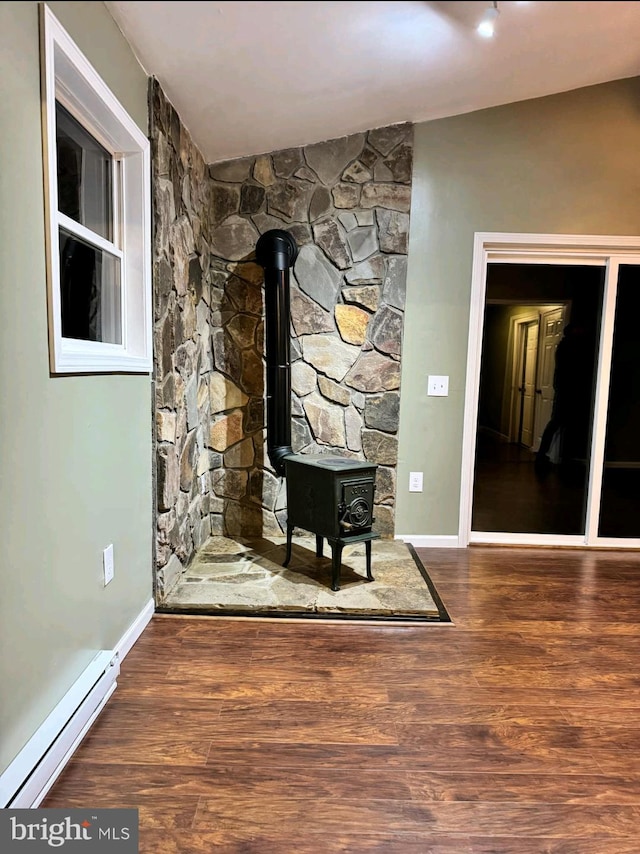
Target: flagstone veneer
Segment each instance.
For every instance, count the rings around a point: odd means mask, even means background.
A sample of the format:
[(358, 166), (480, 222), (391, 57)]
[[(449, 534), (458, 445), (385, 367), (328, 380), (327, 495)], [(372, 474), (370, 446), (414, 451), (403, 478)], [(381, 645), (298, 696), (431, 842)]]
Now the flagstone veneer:
[(273, 228), (287, 229), (301, 249), (291, 275), (292, 335), (292, 442), (295, 452), (326, 453), (373, 461), (383, 466), (376, 501), (376, 527), (385, 537), (393, 534), (399, 386), (411, 188), (412, 126), (398, 125), (291, 149), (207, 166), (156, 81), (152, 81), (152, 149), (153, 153), (157, 526), (157, 593), (162, 600), (208, 535), (279, 535), (287, 525), (282, 486), (272, 469), (265, 450), (263, 305), (262, 269), (253, 262), (257, 236)]

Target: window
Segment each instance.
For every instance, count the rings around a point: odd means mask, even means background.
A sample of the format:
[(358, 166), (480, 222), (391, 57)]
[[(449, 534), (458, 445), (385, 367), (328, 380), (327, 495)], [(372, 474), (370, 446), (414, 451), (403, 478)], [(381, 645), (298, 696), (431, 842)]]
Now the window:
[(45, 96), (43, 122), (47, 199), (47, 254), (50, 340), (50, 366), (52, 373), (130, 372), (149, 373), (151, 369), (150, 186), (149, 142), (46, 6), (43, 6), (43, 79)]

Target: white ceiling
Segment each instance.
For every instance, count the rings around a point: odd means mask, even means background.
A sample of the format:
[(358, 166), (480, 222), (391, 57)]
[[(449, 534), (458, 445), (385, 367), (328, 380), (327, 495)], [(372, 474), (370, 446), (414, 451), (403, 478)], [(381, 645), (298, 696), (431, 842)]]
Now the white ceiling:
[(148, 73), (157, 77), (208, 162), (279, 150), (400, 122), (428, 120), (640, 74), (640, 2), (501, 2), (495, 38), (483, 41), (474, 30), (488, 2), (274, 2), (155, 2), (135, 1), (105, 3)]

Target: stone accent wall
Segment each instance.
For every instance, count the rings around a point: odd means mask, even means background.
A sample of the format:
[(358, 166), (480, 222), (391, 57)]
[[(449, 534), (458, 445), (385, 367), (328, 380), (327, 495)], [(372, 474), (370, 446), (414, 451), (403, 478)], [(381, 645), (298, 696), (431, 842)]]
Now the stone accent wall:
[(154, 231), (153, 238), (156, 522), (156, 598), (161, 603), (197, 550), (212, 533), (245, 536), (281, 534), (286, 528), (285, 483), (275, 475), (265, 454), (263, 272), (253, 259), (258, 236), (271, 228), (289, 229), (301, 247), (291, 280), (292, 328), (292, 444), (296, 452), (325, 453), (369, 460), (378, 464), (376, 530), (391, 537), (395, 502), (400, 369), (411, 187), (412, 126), (399, 125), (294, 149), (207, 166), (156, 80), (150, 82)]
[(411, 125), (397, 125), (303, 147), (211, 165), (211, 309), (214, 371), (210, 374), (211, 412), (210, 447), (223, 464), (212, 473), (212, 496), (224, 502), (223, 531), (231, 535), (280, 534), (287, 525), (283, 486), (273, 472), (265, 450), (262, 270), (252, 262), (257, 237), (273, 227), (291, 231), (301, 249), (292, 275), (292, 444), (295, 452), (326, 453), (368, 460), (378, 464), (376, 529), (390, 537), (394, 530), (400, 369), (411, 190), (413, 137)]
[(195, 551), (211, 535), (211, 511), (222, 510), (222, 502), (211, 494), (210, 469), (221, 463), (209, 450), (209, 429), (211, 418), (209, 387), (212, 373), (211, 330), (210, 240), (212, 228), (210, 186), (206, 165), (171, 104), (166, 99), (157, 81), (150, 82), (154, 231), (153, 235), (154, 327), (154, 361), (156, 434), (155, 439), (157, 535), (156, 550), (156, 597), (160, 602), (174, 585)]

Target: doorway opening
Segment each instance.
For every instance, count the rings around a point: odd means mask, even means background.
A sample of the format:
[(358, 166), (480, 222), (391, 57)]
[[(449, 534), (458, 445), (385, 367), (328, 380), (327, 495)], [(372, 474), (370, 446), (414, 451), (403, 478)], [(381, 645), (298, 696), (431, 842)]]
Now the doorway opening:
[[(485, 542), (640, 547), (640, 354), (633, 329), (640, 312), (640, 239), (517, 235), (477, 235), (467, 385), (460, 537), (460, 543)], [(603, 248), (603, 241), (613, 241), (612, 248)]]
[[(584, 534), (587, 504), (588, 470), (588, 436), (593, 418), (595, 357), (604, 286), (604, 267), (561, 264), (527, 264), (491, 262), (487, 267), (485, 311), (480, 380), (472, 519), (472, 531), (574, 535)], [(567, 354), (559, 363), (556, 358), (558, 352)], [(580, 335), (572, 335), (571, 329), (580, 328)]]

